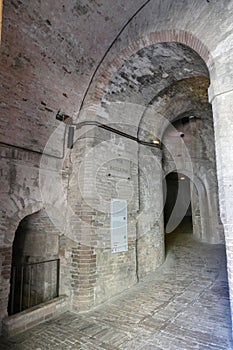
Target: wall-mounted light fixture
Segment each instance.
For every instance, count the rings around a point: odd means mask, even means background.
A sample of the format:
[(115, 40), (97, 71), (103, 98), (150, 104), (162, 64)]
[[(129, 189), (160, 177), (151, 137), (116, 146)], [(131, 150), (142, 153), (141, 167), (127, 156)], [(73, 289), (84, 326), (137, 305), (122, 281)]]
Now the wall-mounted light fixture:
[(185, 176), (182, 175), (180, 178), (180, 180), (185, 180)]
[(60, 111), (59, 109), (56, 115), (56, 119), (67, 124), (72, 124), (73, 120), (70, 116), (60, 112)]
[(156, 139), (151, 142), (156, 145), (160, 145), (160, 140)]

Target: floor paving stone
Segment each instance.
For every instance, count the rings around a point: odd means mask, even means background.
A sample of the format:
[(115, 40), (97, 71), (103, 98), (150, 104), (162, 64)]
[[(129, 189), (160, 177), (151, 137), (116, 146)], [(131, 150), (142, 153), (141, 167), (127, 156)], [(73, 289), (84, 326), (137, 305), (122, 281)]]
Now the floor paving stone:
[(142, 350), (207, 350), (233, 350), (233, 344), (231, 338), (231, 327), (226, 267), (225, 249), (223, 245), (211, 245), (198, 242), (193, 239), (191, 234), (178, 233), (167, 236), (167, 255), (166, 262), (154, 273), (146, 277), (141, 283), (85, 314), (77, 314), (68, 312), (55, 319), (48, 321), (29, 330), (11, 339), (0, 338), (0, 350), (66, 350), (70, 349), (89, 350)]

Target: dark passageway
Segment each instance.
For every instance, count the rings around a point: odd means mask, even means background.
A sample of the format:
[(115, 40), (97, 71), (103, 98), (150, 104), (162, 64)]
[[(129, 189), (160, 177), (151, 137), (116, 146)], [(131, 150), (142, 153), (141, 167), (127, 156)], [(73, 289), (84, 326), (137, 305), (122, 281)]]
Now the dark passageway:
[[(190, 180), (184, 175), (173, 172), (166, 176), (166, 199), (164, 209), (164, 221), (165, 233), (166, 231), (167, 225), (170, 219), (174, 221), (174, 231), (178, 233), (178, 232), (191, 233), (193, 232), (192, 219), (191, 197), (190, 194)], [(180, 191), (178, 198), (178, 191)], [(175, 224), (177, 221), (177, 227)]]

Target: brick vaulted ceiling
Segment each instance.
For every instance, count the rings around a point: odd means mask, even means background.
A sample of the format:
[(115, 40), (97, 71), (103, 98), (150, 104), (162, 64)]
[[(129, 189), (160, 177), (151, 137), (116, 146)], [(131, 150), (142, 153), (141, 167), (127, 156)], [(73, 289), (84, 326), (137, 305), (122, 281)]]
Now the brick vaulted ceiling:
[[(111, 80), (106, 90), (105, 98), (109, 101), (124, 101), (146, 105), (153, 102), (152, 101), (155, 97), (165, 89), (173, 85), (175, 82), (193, 77), (208, 77), (208, 70), (204, 62), (199, 55), (185, 45), (174, 43), (160, 43), (160, 44), (148, 46), (142, 49), (135, 54), (131, 56), (129, 60), (122, 66)], [(187, 85), (186, 91), (189, 89)]]
[[(227, 0), (223, 3), (215, 0), (183, 0), (179, 1), (169, 0), (117, 0), (71, 0), (67, 1), (15, 0), (3, 0), (3, 15), (2, 38), (0, 61), (0, 141), (6, 142), (42, 151), (47, 140), (52, 132), (60, 123), (54, 118), (59, 109), (72, 116), (77, 115), (84, 96), (87, 90), (94, 73), (98, 68), (105, 67), (119, 51), (124, 49), (132, 42), (139, 39), (143, 34), (166, 29), (188, 30), (208, 44), (208, 49), (214, 51), (219, 41), (224, 40), (224, 32), (232, 30), (233, 25), (228, 15), (233, 9), (232, 2)], [(142, 72), (135, 78), (141, 87), (141, 98), (145, 99), (147, 92), (154, 94), (155, 81), (151, 80), (151, 72), (145, 72), (144, 78)], [(216, 27), (213, 31), (214, 19), (218, 17), (221, 13), (222, 23), (218, 28), (218, 39), (216, 39)], [(163, 80), (169, 83), (166, 74), (170, 75), (166, 68), (158, 68)], [(171, 66), (178, 68), (180, 61), (175, 53), (175, 61), (169, 58)], [(157, 65), (155, 56), (151, 59)], [(187, 70), (191, 63), (187, 62)], [(197, 20), (200, 25), (196, 26)]]

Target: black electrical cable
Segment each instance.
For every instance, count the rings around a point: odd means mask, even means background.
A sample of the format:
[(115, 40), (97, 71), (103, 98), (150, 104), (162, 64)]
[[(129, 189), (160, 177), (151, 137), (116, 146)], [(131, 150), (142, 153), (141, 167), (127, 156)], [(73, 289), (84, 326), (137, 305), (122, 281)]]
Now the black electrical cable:
[[(77, 130), (78, 129), (84, 126), (92, 125), (106, 130), (132, 140), (140, 144), (146, 145), (151, 147), (160, 148), (160, 144), (155, 144), (152, 142), (145, 141), (141, 140), (137, 137), (133, 136), (129, 134), (101, 123), (96, 121), (86, 121), (75, 124), (72, 123), (71, 126), (75, 126)], [(61, 156), (58, 156), (54, 155), (44, 152), (38, 151), (21, 146), (16, 145), (0, 141), (0, 145), (1, 145), (22, 150), (40, 155), (45, 155), (49, 157), (58, 159), (60, 160), (64, 158), (65, 152), (65, 138), (67, 129), (67, 125), (66, 125), (63, 142), (63, 151)]]
[(160, 143), (158, 144), (152, 142), (140, 140), (139, 138), (109, 126), (96, 121), (82, 121), (84, 122), (76, 123), (75, 123), (71, 125), (76, 127), (76, 129), (79, 129), (85, 126), (90, 126), (92, 125), (106, 130), (121, 136), (132, 140), (140, 144), (141, 144), (152, 147), (159, 148), (160, 148)]

